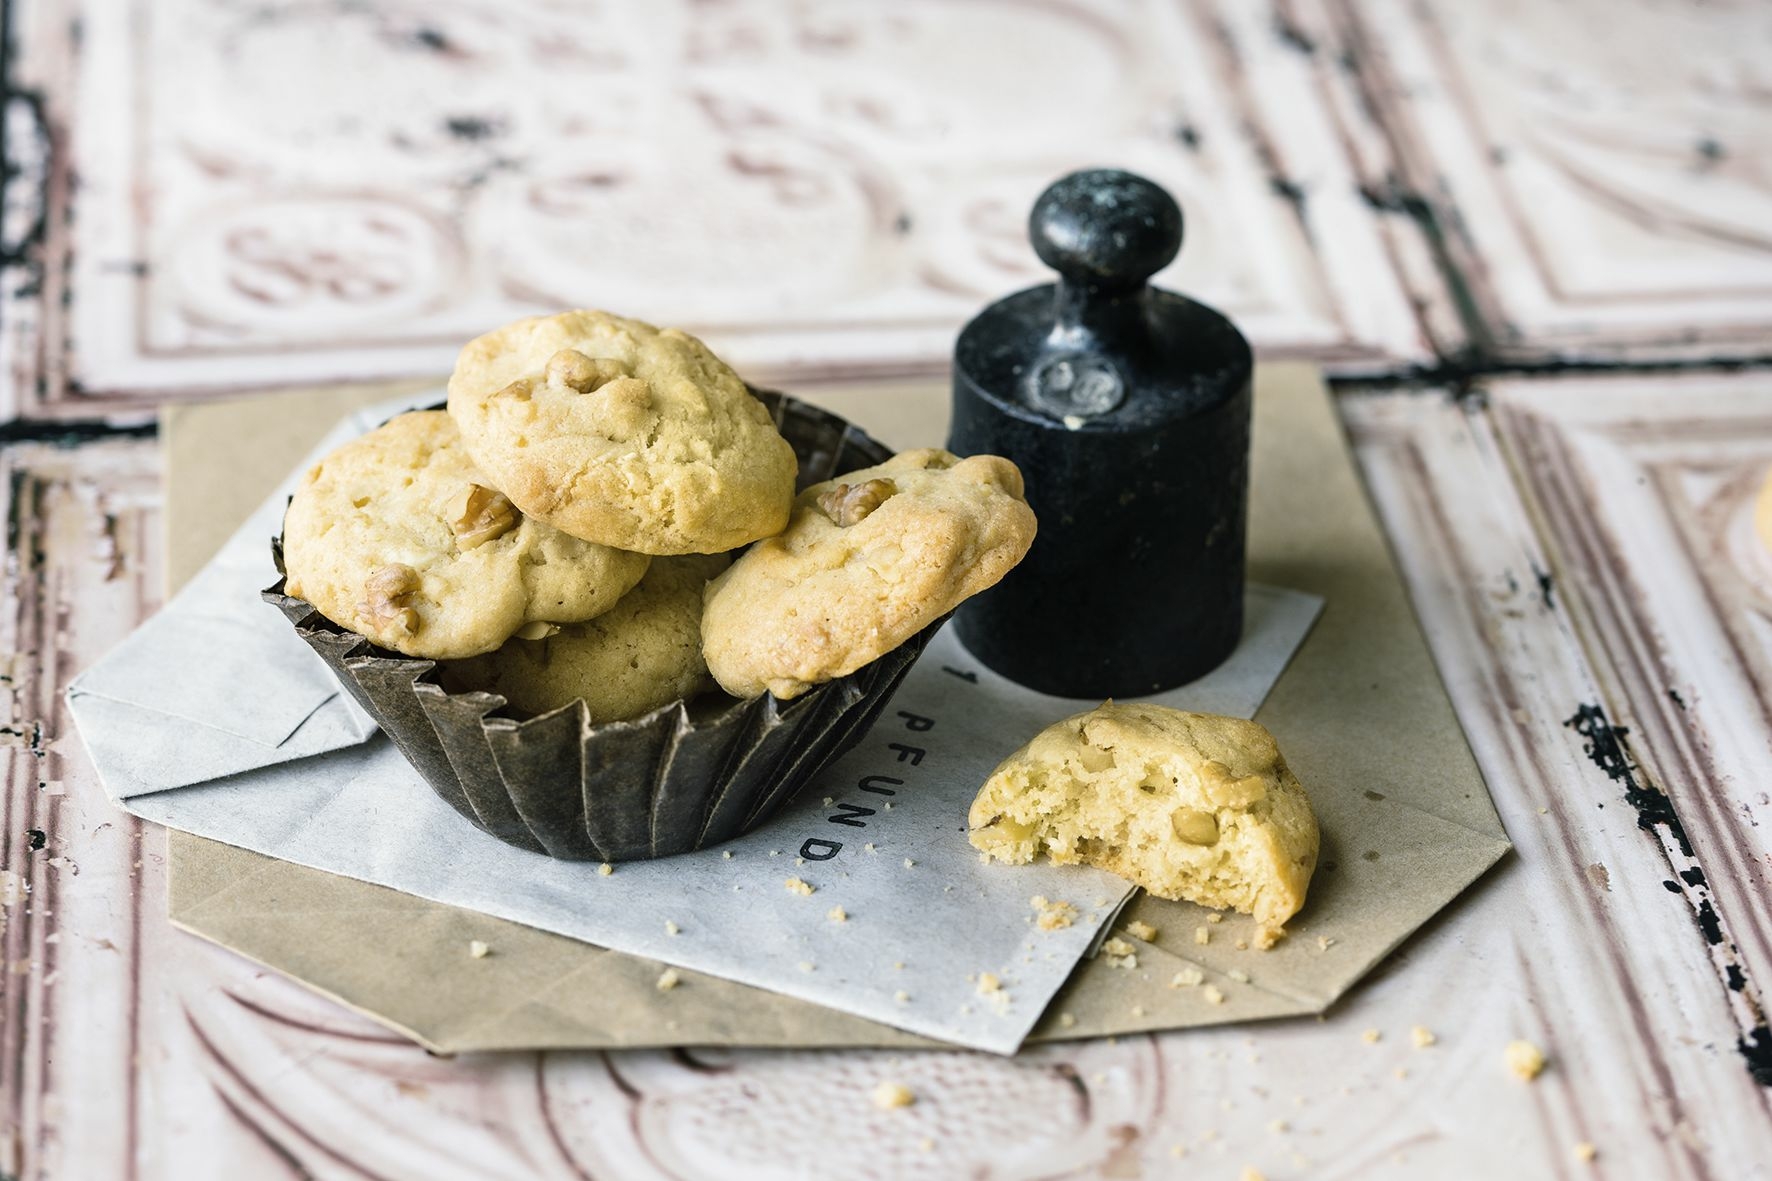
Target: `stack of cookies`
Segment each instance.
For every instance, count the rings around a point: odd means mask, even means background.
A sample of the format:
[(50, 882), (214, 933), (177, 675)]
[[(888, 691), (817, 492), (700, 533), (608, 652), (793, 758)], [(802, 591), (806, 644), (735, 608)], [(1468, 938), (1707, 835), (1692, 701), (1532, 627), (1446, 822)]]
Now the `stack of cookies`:
[(520, 321), (476, 339), (463, 350), (449, 384), (447, 409), (407, 413), (331, 453), (304, 475), (288, 507), (280, 549), (286, 582), (268, 593), (438, 791), (472, 820), (505, 839), (562, 856), (620, 859), (696, 848), (744, 831), (856, 738), (902, 677), (935, 622), (1012, 569), (1030, 546), (1035, 526), (1015, 465), (991, 455), (960, 459), (938, 449), (890, 454), (839, 419), (780, 396), (755, 393), (695, 337), (604, 313), (579, 311)]

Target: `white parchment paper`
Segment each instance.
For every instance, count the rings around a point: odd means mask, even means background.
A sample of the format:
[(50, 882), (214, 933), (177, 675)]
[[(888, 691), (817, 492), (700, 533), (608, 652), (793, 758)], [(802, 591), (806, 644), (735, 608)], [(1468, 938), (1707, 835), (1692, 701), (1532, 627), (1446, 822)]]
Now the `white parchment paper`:
[[(149, 820), (284, 859), (786, 994), (939, 1039), (1007, 1054), (1015, 1049), (1130, 890), (1117, 876), (1077, 867), (983, 865), (965, 838), (965, 817), (973, 795), (996, 764), (1046, 724), (1097, 703), (1033, 694), (979, 666), (946, 629), (936, 637), (872, 732), (762, 829), (716, 850), (616, 867), (612, 874), (509, 847), (472, 827), (439, 799), (341, 691), (279, 613), (257, 597), (276, 578), (267, 545), (279, 522), (287, 489), (272, 496), (174, 602), (69, 687), (70, 706), (107, 790), (123, 807)], [(1226, 665), (1192, 685), (1152, 698), (1179, 707), (1251, 717), (1322, 609), (1317, 597), (1269, 587), (1250, 587), (1244, 641)], [(1073, 902), (1081, 914), (1070, 929), (1040, 931), (1028, 900), (1033, 894)], [(403, 406), (353, 415), (322, 445), (324, 451)], [(225, 661), (189, 638), (213, 628), (230, 637)], [(987, 971), (1002, 982), (998, 993), (981, 995), (976, 981)]]

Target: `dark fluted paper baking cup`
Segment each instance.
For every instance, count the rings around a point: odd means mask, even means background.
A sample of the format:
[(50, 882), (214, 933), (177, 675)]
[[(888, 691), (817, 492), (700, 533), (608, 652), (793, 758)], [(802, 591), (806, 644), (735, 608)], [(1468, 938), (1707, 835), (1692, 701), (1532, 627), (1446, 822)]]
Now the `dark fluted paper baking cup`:
[[(262, 596), (278, 608), (440, 797), (474, 825), (507, 843), (562, 859), (616, 862), (669, 856), (718, 844), (755, 828), (865, 734), (945, 618), (867, 666), (785, 702), (768, 695), (748, 701), (725, 698), (675, 702), (634, 719), (592, 724), (583, 701), (525, 720), (499, 716), (506, 699), (485, 691), (450, 693), (437, 682), (435, 662), (390, 652), (327, 620), (305, 601), (286, 594), (282, 578)], [(756, 391), (800, 459), (800, 487), (882, 462), (892, 451), (836, 415), (771, 391)]]

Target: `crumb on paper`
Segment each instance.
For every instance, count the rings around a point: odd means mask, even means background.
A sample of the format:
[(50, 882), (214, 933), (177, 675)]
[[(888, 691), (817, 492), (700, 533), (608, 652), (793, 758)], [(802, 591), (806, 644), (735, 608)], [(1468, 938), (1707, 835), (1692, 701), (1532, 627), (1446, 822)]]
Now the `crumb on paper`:
[(1382, 1034), (1380, 1030), (1375, 1028), (1369, 1028), (1362, 1032), (1361, 1036), (1363, 1041), (1368, 1044), (1376, 1044), (1382, 1039)]
[(472, 958), (479, 959), (486, 958), (491, 952), (490, 946), (482, 940), (470, 940), (468, 946), (469, 953)]
[(999, 992), (1001, 988), (1001, 981), (994, 973), (982, 972), (977, 975), (976, 990), (980, 995), (987, 995)]
[(1285, 935), (1284, 927), (1272, 926), (1258, 926), (1255, 931), (1253, 937), (1253, 945), (1256, 949), (1264, 951), (1269, 950)]
[(1393, 1072), (1394, 1076), (1400, 1080), (1408, 1078), (1408, 1069), (1404, 1067), (1397, 1067)]
[(831, 807), (834, 803), (834, 798), (829, 796), (823, 797), (823, 807)]
[(815, 971), (815, 964), (810, 961), (802, 961), (796, 966), (803, 972), (809, 973)]
[(1207, 915), (1206, 922), (1213, 924), (1217, 924), (1222, 923), (1224, 919), (1224, 915), (1220, 912), (1215, 911)]
[(915, 864), (914, 860), (908, 857), (903, 859), (903, 867), (907, 869), (913, 868)]
[(1154, 942), (1158, 934), (1158, 930), (1150, 924), (1135, 920), (1126, 924), (1123, 929), (1129, 934), (1147, 943)]
[(901, 989), (894, 992), (894, 999), (897, 1004), (905, 1004), (909, 1002), (911, 998), (908, 992)]
[(1252, 1166), (1244, 1165), (1239, 1175), (1239, 1181), (1266, 1181), (1265, 1177), (1259, 1170)]
[(1227, 977), (1232, 980), (1239, 983), (1248, 983), (1250, 978), (1247, 972), (1237, 968), (1231, 968), (1226, 973)]
[(666, 920), (664, 926), (666, 934), (670, 936), (674, 936), (680, 933), (681, 928), (674, 920)]
[(1176, 972), (1171, 979), (1168, 986), (1173, 989), (1196, 986), (1204, 982), (1204, 973), (1198, 968), (1187, 968)]
[(1576, 1160), (1585, 1163), (1594, 1161), (1599, 1153), (1596, 1146), (1590, 1142), (1583, 1141), (1575, 1144), (1572, 1149), (1572, 1153)]
[(794, 860), (794, 864), (797, 866), (802, 866), (806, 863), (804, 857), (797, 856)]
[(886, 801), (883, 805), (883, 810), (892, 810), (894, 804), (890, 801)]
[(1177, 1158), (1185, 1157), (1187, 1151), (1186, 1146), (1181, 1143), (1176, 1143), (1171, 1145), (1169, 1152), (1172, 1157)]
[(903, 961), (896, 961), (893, 965), (894, 970), (903, 970), (906, 966)]
[(815, 887), (796, 876), (785, 879), (784, 885), (789, 892), (802, 896), (809, 896), (815, 892)]
[(722, 853), (722, 858), (728, 860), (732, 859), (733, 853), (729, 850), (724, 850)]
[(1140, 1004), (1136, 1004), (1131, 1007), (1130, 1013), (1133, 1018), (1143, 1018), (1147, 1014), (1144, 1006)]
[(1284, 1134), (1289, 1131), (1289, 1125), (1287, 1121), (1283, 1119), (1275, 1119), (1269, 1122), (1268, 1128), (1271, 1132), (1277, 1134)]
[(1201, 991), (1201, 995), (1207, 1003), (1215, 1005), (1222, 1004), (1225, 998), (1223, 991), (1214, 985), (1208, 984)]
[(1080, 429), (1086, 424), (1087, 420), (1084, 416), (1071, 414), (1072, 415), (1064, 415), (1061, 420), (1067, 430), (1075, 431)]
[(888, 1080), (884, 1080), (876, 1085), (872, 1097), (875, 1106), (882, 1109), (893, 1109), (911, 1106), (916, 1100), (916, 1096), (908, 1087), (900, 1083)]
[(678, 970), (669, 967), (657, 978), (656, 985), (657, 990), (662, 992), (672, 990), (680, 984), (681, 978)]
[(1078, 913), (1074, 905), (1064, 900), (1049, 900), (1043, 896), (1037, 894), (1029, 901), (1037, 913), (1036, 924), (1041, 931), (1053, 931), (1068, 928), (1073, 925)]
[(770, 857), (776, 857), (780, 855), (780, 850), (772, 850), (768, 853)]
[(869, 842), (864, 844), (863, 848), (865, 852), (873, 853), (877, 851), (875, 843)]
[(1058, 1022), (1061, 1028), (1073, 1028), (1077, 1022), (1075, 1015), (1067, 1011), (1068, 1012), (1061, 1012), (1058, 1017)]
[(1424, 1026), (1416, 1025), (1411, 1028), (1411, 1037), (1413, 1045), (1417, 1048), (1424, 1048), (1434, 1045), (1437, 1040), (1436, 1034)]
[(1205, 926), (1199, 926), (1195, 928), (1194, 937), (1194, 942), (1198, 945), (1205, 945), (1209, 944), (1211, 935), (1210, 929)]
[(1546, 1058), (1542, 1050), (1534, 1044), (1523, 1039), (1510, 1042), (1505, 1049), (1505, 1059), (1509, 1068), (1516, 1076), (1525, 1081), (1533, 1081), (1546, 1067)]
[(844, 923), (849, 919), (846, 910), (840, 904), (831, 908), (827, 913), (827, 918), (834, 923)]
[(919, 1150), (925, 1153), (933, 1152), (935, 1147), (935, 1140), (931, 1137), (925, 1136), (919, 1142)]
[(605, 862), (599, 865), (597, 872), (600, 876), (609, 876), (613, 874), (614, 868), (612, 864)]
[(1105, 941), (1102, 946), (1103, 953), (1112, 957), (1124, 957), (1134, 955), (1135, 947), (1122, 938), (1114, 937)]
[(1234, 941), (1234, 946), (1236, 950), (1248, 950), (1249, 944), (1247, 940), (1243, 938), (1239, 938)]

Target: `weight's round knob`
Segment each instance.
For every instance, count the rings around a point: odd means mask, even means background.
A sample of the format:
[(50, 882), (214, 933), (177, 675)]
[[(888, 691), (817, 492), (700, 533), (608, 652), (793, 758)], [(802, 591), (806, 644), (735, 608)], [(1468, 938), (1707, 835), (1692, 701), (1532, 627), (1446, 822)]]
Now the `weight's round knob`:
[(1029, 218), (1029, 237), (1039, 258), (1073, 284), (1109, 289), (1136, 289), (1175, 258), (1182, 242), (1183, 222), (1180, 207), (1161, 186), (1134, 174), (1113, 168), (1073, 172), (1050, 185), (1035, 203)]

